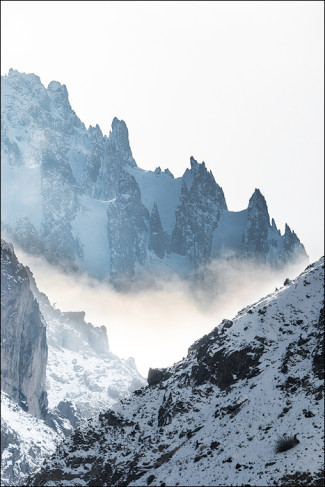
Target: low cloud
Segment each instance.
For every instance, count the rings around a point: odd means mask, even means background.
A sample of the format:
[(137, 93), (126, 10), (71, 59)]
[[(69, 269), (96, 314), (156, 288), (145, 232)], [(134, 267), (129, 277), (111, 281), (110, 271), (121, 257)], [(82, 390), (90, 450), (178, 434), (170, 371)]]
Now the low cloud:
[(140, 373), (146, 377), (149, 367), (166, 367), (186, 356), (188, 347), (196, 340), (208, 333), (225, 318), (231, 319), (244, 307), (255, 302), (281, 285), (286, 277), (294, 278), (302, 271), (304, 266), (292, 266), (278, 272), (236, 260), (228, 261), (216, 261), (209, 266), (203, 280), (192, 283), (183, 281), (175, 276), (157, 280), (151, 276), (144, 275), (141, 286), (134, 286), (129, 292), (119, 293), (109, 284), (93, 279), (86, 275), (67, 274), (50, 265), (45, 259), (28, 255), (15, 246), (16, 254), (22, 263), (29, 266), (34, 275), (38, 288), (48, 296), (51, 304), (63, 311), (86, 311), (86, 320), (97, 326), (104, 325), (107, 329), (108, 337), (111, 351), (122, 358), (134, 357)]

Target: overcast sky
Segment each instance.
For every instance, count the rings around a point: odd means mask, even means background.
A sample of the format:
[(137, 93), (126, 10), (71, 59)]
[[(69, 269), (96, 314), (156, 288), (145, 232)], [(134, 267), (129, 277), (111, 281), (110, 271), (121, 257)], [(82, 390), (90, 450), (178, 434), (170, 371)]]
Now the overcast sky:
[(114, 115), (125, 120), (129, 129), (131, 149), (139, 167), (153, 170), (156, 166), (167, 167), (177, 176), (182, 175), (192, 154), (200, 163), (203, 159), (224, 190), (229, 210), (245, 209), (255, 187), (260, 188), (267, 201), (270, 214), (283, 232), (286, 221), (303, 242), (312, 261), (323, 253), (323, 234), (324, 84), (324, 2), (186, 2), (87, 2), (29, 2), (1, 1), (2, 74), (7, 74), (10, 67), (25, 72), (38, 74), (46, 87), (53, 79), (67, 85), (72, 107), (86, 126), (98, 124), (107, 135)]

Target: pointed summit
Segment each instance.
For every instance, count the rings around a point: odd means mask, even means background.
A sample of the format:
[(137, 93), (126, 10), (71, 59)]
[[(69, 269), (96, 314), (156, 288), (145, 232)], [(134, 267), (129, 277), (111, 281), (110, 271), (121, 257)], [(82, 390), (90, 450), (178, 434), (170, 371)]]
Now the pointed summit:
[(285, 225), (285, 235), (291, 235), (293, 233), (290, 228), (288, 224), (286, 222)]
[(252, 206), (258, 204), (265, 204), (266, 208), (267, 208), (265, 199), (261, 192), (258, 188), (255, 188), (255, 190), (249, 201), (249, 206)]
[(247, 224), (243, 235), (242, 248), (242, 255), (246, 258), (253, 258), (260, 262), (265, 262), (267, 253), (269, 249), (268, 238), (268, 233), (270, 226), (270, 220), (267, 205), (264, 197), (258, 188), (256, 188), (249, 201), (247, 212)]
[(288, 224), (286, 222), (285, 226), (284, 241), (284, 247), (287, 257), (287, 261), (290, 262), (298, 261), (307, 257), (306, 251), (303, 245), (300, 241), (295, 232), (291, 230)]
[(261, 218), (264, 222), (264, 226), (270, 226), (269, 220), (269, 216), (268, 209), (266, 201), (264, 197), (257, 187), (254, 192), (249, 201), (248, 210), (249, 219), (251, 220), (257, 217), (261, 223)]
[(66, 106), (70, 107), (70, 104), (68, 96), (68, 92), (66, 87), (67, 86), (56, 81), (51, 81), (48, 86), (47, 91), (57, 106), (62, 106), (66, 105)]
[(111, 155), (117, 158), (118, 162), (123, 165), (126, 164), (132, 167), (137, 167), (136, 163), (133, 157), (129, 142), (129, 136), (127, 127), (125, 122), (114, 117), (112, 124), (112, 129), (109, 135), (109, 147)]
[(199, 164), (196, 159), (192, 156), (191, 155), (190, 160), (191, 169), (193, 169), (193, 168), (198, 166)]

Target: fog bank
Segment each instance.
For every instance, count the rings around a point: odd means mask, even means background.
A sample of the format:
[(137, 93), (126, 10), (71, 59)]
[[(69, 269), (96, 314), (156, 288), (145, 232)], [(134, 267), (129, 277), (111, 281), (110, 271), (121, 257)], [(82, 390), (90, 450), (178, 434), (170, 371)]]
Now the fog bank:
[(86, 275), (66, 274), (48, 263), (43, 258), (30, 256), (22, 251), (15, 245), (15, 250), (18, 258), (24, 265), (28, 265), (33, 273), (39, 290), (47, 295), (52, 305), (63, 311), (85, 311), (87, 321), (97, 326), (104, 325), (107, 329), (109, 343), (111, 351), (122, 358), (134, 357), (139, 371), (146, 378), (149, 367), (166, 367), (186, 356), (188, 347), (196, 340), (208, 333), (225, 318), (231, 319), (244, 307), (255, 302), (267, 294), (282, 286), (286, 277), (295, 278), (307, 265), (296, 265), (277, 273), (258, 266), (237, 261), (227, 262), (216, 262), (211, 265), (203, 282), (195, 284), (187, 283), (174, 276), (156, 283), (150, 276), (149, 288), (144, 285), (126, 293), (117, 292), (110, 284), (93, 279)]

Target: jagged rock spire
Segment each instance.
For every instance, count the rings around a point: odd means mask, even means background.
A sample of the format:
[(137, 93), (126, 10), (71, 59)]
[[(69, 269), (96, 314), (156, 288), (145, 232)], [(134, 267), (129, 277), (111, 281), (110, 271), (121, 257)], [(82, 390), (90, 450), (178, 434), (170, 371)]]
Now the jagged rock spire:
[(265, 199), (260, 190), (256, 188), (249, 201), (247, 212), (247, 224), (243, 235), (242, 248), (242, 253), (245, 258), (254, 258), (261, 262), (265, 262), (267, 253), (269, 249), (268, 238), (268, 231), (270, 227), (270, 220), (267, 205)]
[(66, 106), (67, 108), (71, 108), (69, 100), (68, 93), (66, 86), (66, 85), (60, 83), (56, 81), (51, 81), (48, 86), (47, 90), (54, 102), (56, 106)]
[(137, 167), (136, 163), (132, 155), (129, 140), (128, 130), (125, 122), (114, 117), (112, 124), (112, 129), (109, 136), (109, 155), (114, 158), (114, 162), (122, 165), (126, 164), (132, 167)]
[(158, 257), (162, 259), (164, 257), (165, 253), (166, 242), (165, 233), (162, 226), (160, 217), (157, 205), (154, 203), (150, 218), (150, 227), (149, 244), (149, 248), (153, 250)]

